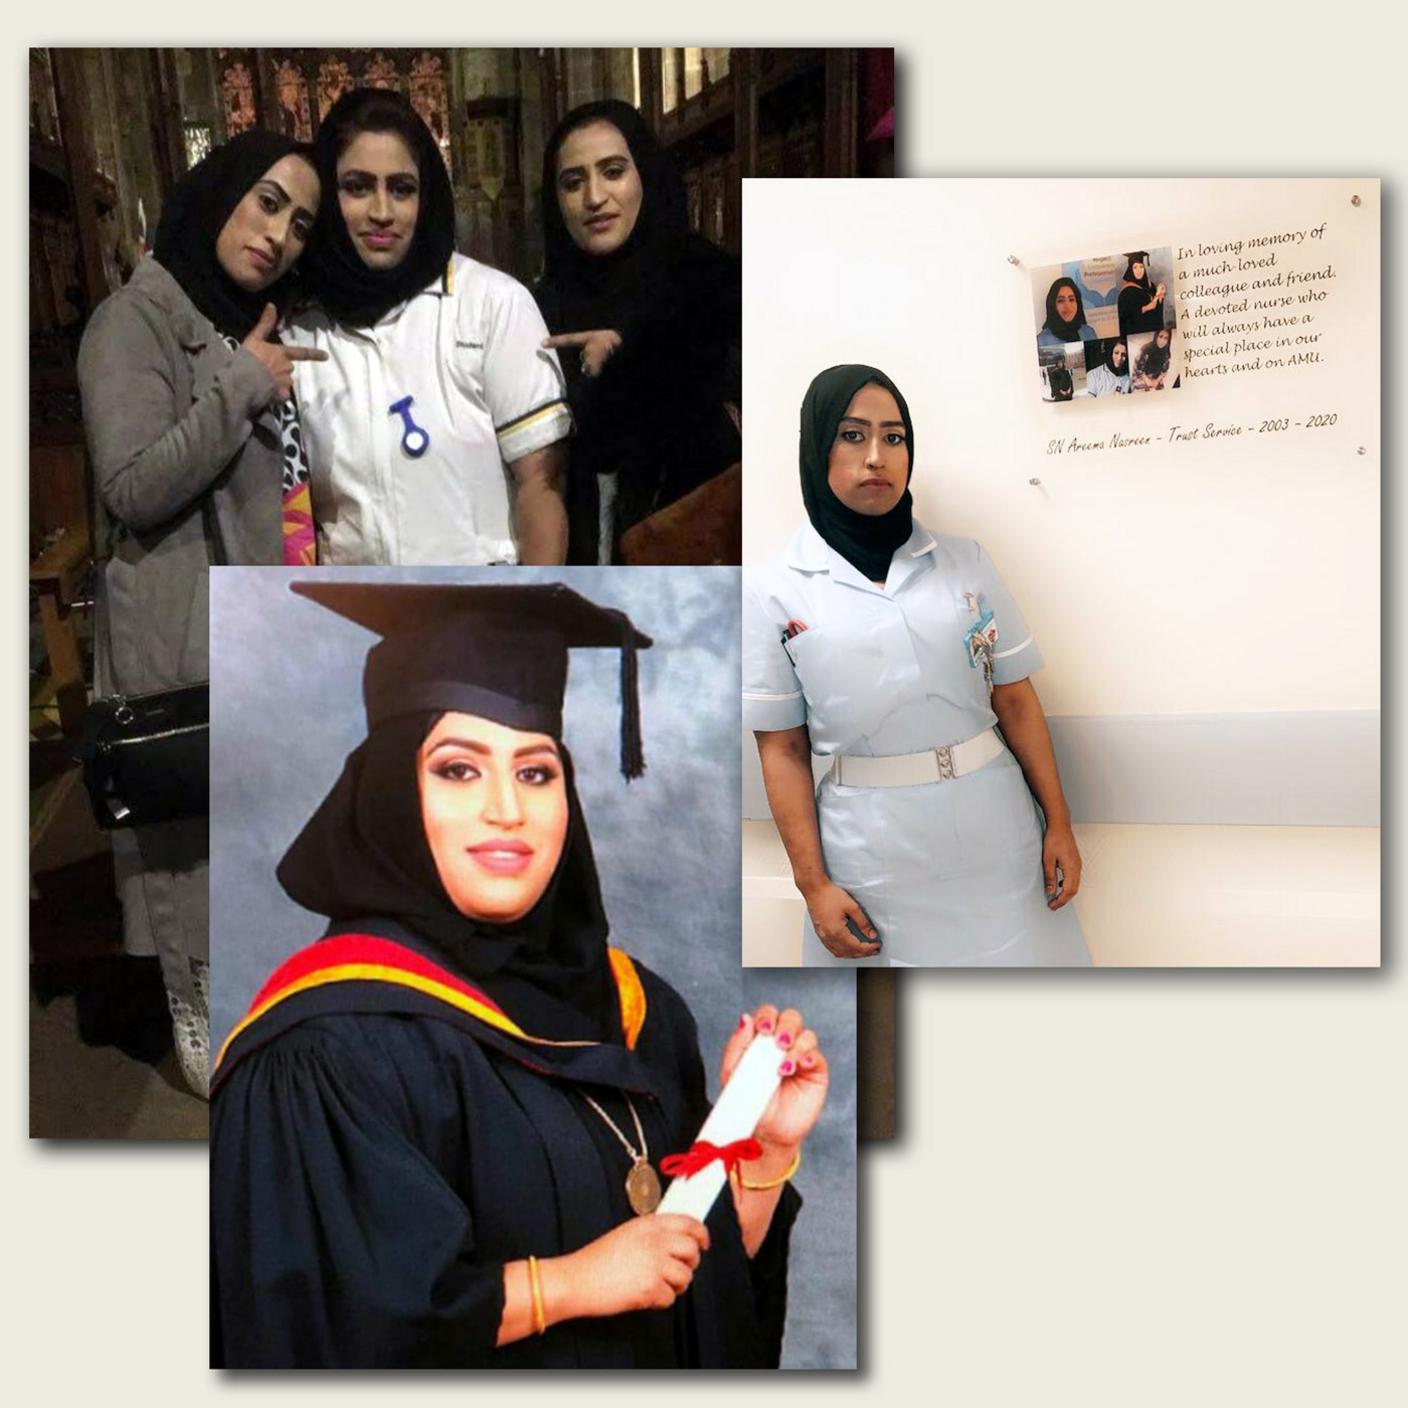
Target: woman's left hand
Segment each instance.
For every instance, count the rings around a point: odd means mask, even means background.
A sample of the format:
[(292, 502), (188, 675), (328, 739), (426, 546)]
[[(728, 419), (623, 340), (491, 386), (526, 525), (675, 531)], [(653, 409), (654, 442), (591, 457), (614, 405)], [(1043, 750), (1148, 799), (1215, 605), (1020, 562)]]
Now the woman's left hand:
[[(1054, 911), (1068, 903), (1078, 892), (1081, 882), (1082, 862), (1073, 832), (1069, 825), (1061, 826), (1048, 826), (1043, 843), (1043, 860), (1048, 908)], [(1058, 892), (1057, 873), (1059, 867), (1061, 884)]]
[(544, 339), (543, 347), (557, 349), (575, 347), (580, 349), (580, 364), (583, 371), (589, 377), (599, 376), (606, 363), (622, 344), (621, 334), (611, 328), (554, 335)]
[(814, 1031), (804, 1027), (801, 1015), (795, 1008), (779, 1011), (775, 1006), (765, 1005), (744, 1016), (724, 1050), (721, 1067), (721, 1085), (726, 1085), (746, 1049), (758, 1035), (771, 1035), (783, 1049), (783, 1079), (753, 1133), (766, 1149), (794, 1149), (801, 1144), (813, 1129), (825, 1101), (829, 1078), (828, 1065)]

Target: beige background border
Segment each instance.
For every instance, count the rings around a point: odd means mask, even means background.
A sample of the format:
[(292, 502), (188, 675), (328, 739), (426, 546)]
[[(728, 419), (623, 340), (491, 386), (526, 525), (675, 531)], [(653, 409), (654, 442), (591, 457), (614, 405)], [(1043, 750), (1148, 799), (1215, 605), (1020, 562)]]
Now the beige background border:
[[(1408, 979), (1398, 954), (1402, 911), (1391, 888), (1384, 972), (1316, 975), (904, 974), (900, 1142), (868, 1150), (863, 1165), (863, 1371), (858, 1377), (700, 1378), (439, 1380), (426, 1392), (522, 1405), (656, 1400), (661, 1392), (749, 1407), (785, 1396), (875, 1393), (964, 1408), (1387, 1404), (1401, 1388), (1402, 1273), (1408, 1261), (1408, 1129), (1402, 1116), (1408, 1056)], [(901, 50), (900, 170), (915, 174), (1381, 174), (1385, 179), (1386, 385), (1403, 384), (1398, 336), (1407, 325), (1399, 202), (1408, 162), (1401, 142), (1400, 49), (1362, 1), (1241, 13), (1222, 3), (1185, 3), (1166, 13), (1141, 49), (1139, 12), (981, 5), (883, 10), (718, 1), (700, 12), (695, 42), (892, 42)], [(25, 1081), (18, 689), (10, 690), (4, 759), (13, 814), (6, 880), (13, 960), (0, 1191), (8, 1211), (3, 1310), (11, 1392), (65, 1402), (201, 1404), (233, 1392), (267, 1404), (404, 1399), (405, 1379), (221, 1380), (206, 1373), (206, 1166), (199, 1150), (35, 1146), (24, 1140)], [(659, 36), (662, 11), (637, 0), (610, 8), (538, 2), (527, 12), (420, 10), (347, 4), (282, 12), (301, 35), (363, 32), (369, 41), (524, 42), (513, 18), (555, 44)], [(165, 3), (122, 9), (74, 4), (26, 12), (49, 32), (17, 35), (11, 55), (8, 265), (17, 324), (25, 299), (22, 44), (143, 38), (193, 43), (191, 7)], [(19, 590), (25, 370), (19, 330), (5, 343), (9, 442), (6, 646), (17, 667), (23, 635)], [(1387, 877), (1404, 868), (1397, 818), (1403, 757), (1390, 737)], [(1132, 121), (1140, 102), (1102, 95), (1145, 71), (1153, 121)], [(1402, 572), (1387, 555), (1388, 617), (1403, 632)], [(1405, 541), (1404, 494), (1389, 485), (1385, 504), (1392, 541)], [(1386, 678), (1388, 718), (1403, 706), (1394, 667)], [(1389, 396), (1389, 466), (1401, 430)]]

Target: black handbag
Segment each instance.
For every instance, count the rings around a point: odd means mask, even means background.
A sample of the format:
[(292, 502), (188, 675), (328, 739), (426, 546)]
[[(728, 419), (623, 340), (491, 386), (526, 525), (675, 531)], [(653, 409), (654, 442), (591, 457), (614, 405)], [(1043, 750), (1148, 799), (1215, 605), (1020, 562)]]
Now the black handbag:
[(95, 701), (89, 706), (79, 756), (97, 824), (106, 830), (209, 814), (209, 685), (204, 683), (130, 697), (115, 695)]

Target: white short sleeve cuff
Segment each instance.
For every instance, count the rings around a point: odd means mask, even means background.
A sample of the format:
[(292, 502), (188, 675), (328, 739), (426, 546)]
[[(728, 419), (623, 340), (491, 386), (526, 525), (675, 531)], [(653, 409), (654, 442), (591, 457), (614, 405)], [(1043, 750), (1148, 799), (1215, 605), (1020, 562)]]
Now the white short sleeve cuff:
[(805, 724), (807, 716), (804, 698), (800, 690), (794, 694), (778, 695), (744, 691), (742, 702), (742, 717), (744, 730), (764, 732), (786, 730)]

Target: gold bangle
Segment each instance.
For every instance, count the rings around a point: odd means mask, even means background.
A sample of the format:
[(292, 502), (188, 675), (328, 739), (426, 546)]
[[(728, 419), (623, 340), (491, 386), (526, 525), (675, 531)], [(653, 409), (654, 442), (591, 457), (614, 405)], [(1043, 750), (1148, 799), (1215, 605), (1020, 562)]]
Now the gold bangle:
[(532, 1305), (532, 1313), (534, 1332), (540, 1336), (546, 1332), (547, 1323), (539, 1273), (538, 1258), (530, 1255), (527, 1259), (528, 1272)]
[(780, 1177), (764, 1182), (750, 1182), (739, 1173), (738, 1179), (740, 1187), (747, 1191), (769, 1191), (777, 1188), (790, 1181), (800, 1166), (802, 1156), (800, 1146), (790, 1166)]

